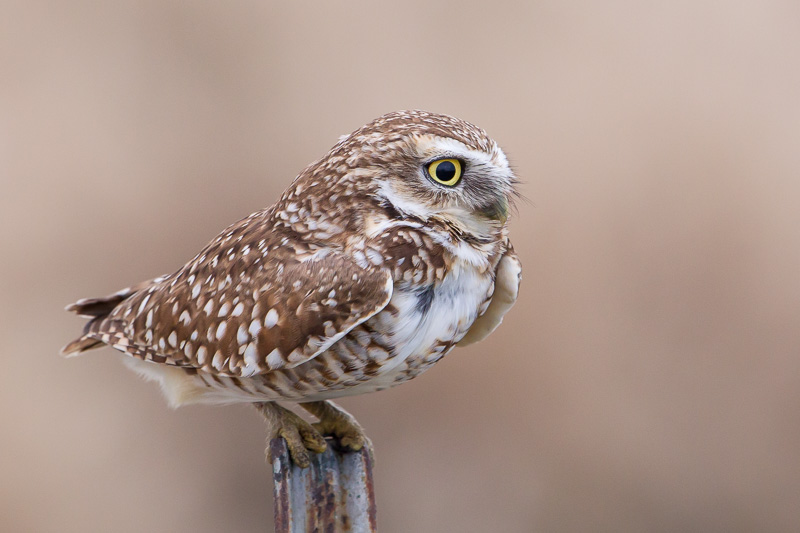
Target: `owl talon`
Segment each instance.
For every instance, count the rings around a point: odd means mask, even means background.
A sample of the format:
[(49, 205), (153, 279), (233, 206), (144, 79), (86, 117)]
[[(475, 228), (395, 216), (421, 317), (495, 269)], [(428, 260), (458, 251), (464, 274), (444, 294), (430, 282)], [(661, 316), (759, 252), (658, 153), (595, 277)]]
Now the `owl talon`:
[(357, 451), (363, 448), (367, 440), (362, 428), (356, 425), (355, 426), (339, 421), (326, 421), (313, 424), (314, 428), (322, 435), (334, 437), (342, 448), (352, 451)]
[(309, 425), (303, 421), (306, 425), (298, 428), (301, 437), (305, 448), (316, 453), (323, 453), (327, 448), (327, 444), (322, 434), (319, 433), (313, 426)]
[[(306, 468), (310, 466), (310, 457), (308, 452), (323, 453), (327, 447), (324, 437), (310, 424), (291, 411), (271, 402), (255, 404), (266, 420), (270, 428), (270, 439), (279, 437), (285, 440), (292, 461), (301, 468)], [(273, 458), (271, 457), (268, 448), (267, 453), (268, 460), (272, 462)]]
[(322, 401), (299, 404), (304, 408), (318, 418), (319, 422), (312, 424), (316, 431), (323, 435), (334, 437), (342, 448), (351, 451), (359, 451), (366, 445), (372, 447), (363, 429), (358, 423), (353, 416), (329, 401)]

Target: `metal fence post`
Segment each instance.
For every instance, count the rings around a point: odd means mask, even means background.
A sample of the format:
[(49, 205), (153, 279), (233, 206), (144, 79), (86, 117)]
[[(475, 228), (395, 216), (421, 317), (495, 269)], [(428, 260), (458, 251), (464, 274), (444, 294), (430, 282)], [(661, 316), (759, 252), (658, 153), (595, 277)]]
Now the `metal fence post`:
[(325, 452), (321, 454), (311, 454), (311, 466), (305, 470), (292, 464), (284, 439), (277, 438), (270, 441), (270, 450), (273, 461), (275, 524), (275, 533), (345, 532), (362, 533), (373, 533), (377, 532), (376, 517), (376, 506), (372, 475), (373, 455), (366, 445), (360, 452), (341, 452), (330, 442)]

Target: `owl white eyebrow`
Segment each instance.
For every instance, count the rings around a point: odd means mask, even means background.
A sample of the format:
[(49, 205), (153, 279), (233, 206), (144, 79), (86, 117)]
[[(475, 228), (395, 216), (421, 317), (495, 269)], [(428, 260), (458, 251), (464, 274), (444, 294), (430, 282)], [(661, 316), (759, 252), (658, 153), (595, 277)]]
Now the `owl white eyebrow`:
[(462, 159), (468, 161), (472, 161), (494, 167), (508, 168), (508, 163), (504, 153), (497, 147), (493, 145), (491, 153), (489, 153), (471, 148), (458, 140), (446, 137), (434, 136), (423, 136), (418, 139), (418, 144), (422, 153), (434, 153), (437, 155), (431, 155), (432, 161), (444, 157)]
[(455, 159), (463, 161), (466, 159), (469, 160), (459, 153), (447, 152), (443, 152), (427, 158), (423, 163), (423, 166), (426, 167), (432, 163), (439, 160), (446, 159)]

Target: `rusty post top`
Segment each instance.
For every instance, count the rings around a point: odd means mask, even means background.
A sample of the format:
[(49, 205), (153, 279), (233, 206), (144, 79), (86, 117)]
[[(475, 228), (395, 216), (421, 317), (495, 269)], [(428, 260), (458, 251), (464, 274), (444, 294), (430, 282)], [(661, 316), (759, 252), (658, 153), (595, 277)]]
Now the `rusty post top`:
[(310, 468), (302, 469), (292, 463), (284, 439), (277, 438), (270, 441), (270, 453), (273, 459), (273, 470), (275, 513), (275, 533), (339, 532), (372, 533), (377, 532), (376, 511), (372, 473), (373, 459), (372, 452), (366, 447), (358, 452), (344, 452), (337, 450), (331, 440), (325, 453), (312, 454)]

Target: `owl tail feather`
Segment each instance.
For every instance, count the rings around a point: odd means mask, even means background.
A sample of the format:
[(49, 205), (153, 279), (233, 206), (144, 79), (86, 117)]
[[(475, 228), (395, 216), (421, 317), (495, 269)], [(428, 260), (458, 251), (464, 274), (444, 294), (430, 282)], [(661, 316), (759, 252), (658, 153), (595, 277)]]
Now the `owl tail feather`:
[(60, 353), (66, 357), (73, 357), (87, 350), (100, 347), (103, 343), (100, 341), (86, 336), (82, 336), (61, 348)]
[(104, 343), (88, 335), (92, 324), (106, 317), (122, 302), (138, 292), (142, 289), (162, 280), (164, 278), (157, 278), (119, 291), (106, 297), (81, 299), (69, 305), (65, 309), (89, 320), (84, 329), (84, 335), (64, 346), (60, 351), (63, 356), (70, 357), (77, 355), (84, 351), (102, 346)]

